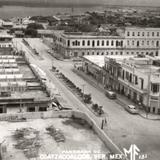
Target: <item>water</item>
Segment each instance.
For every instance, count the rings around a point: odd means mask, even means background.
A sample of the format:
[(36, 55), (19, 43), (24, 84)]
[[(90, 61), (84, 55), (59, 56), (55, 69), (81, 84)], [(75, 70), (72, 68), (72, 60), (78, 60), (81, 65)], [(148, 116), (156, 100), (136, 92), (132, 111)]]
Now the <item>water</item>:
[[(71, 13), (72, 11), (72, 9), (70, 8), (63, 8), (65, 7), (59, 8), (55, 7), (51, 8), (33, 7), (14, 6), (2, 6), (0, 9), (0, 18), (5, 18), (20, 17), (33, 16), (40, 15), (45, 16), (50, 15), (54, 15), (58, 13)], [(87, 11), (92, 11), (90, 12), (97, 11), (103, 11), (105, 10), (103, 6), (101, 7), (78, 7), (74, 8), (74, 14), (81, 14), (86, 12)]]

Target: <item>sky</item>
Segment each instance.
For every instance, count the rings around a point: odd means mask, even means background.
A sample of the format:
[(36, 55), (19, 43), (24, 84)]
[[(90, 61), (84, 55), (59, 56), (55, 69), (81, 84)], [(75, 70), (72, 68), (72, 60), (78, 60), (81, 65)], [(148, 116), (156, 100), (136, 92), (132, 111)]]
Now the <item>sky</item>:
[(5, 2), (6, 1), (15, 2), (13, 1), (26, 2), (44, 2), (44, 3), (48, 2), (52, 2), (52, 3), (56, 2), (61, 4), (62, 3), (66, 3), (73, 4), (71, 3), (78, 4), (104, 4), (108, 5), (106, 4), (115, 5), (130, 5), (151, 6), (155, 6), (160, 7), (160, 0), (0, 0), (1, 1)]

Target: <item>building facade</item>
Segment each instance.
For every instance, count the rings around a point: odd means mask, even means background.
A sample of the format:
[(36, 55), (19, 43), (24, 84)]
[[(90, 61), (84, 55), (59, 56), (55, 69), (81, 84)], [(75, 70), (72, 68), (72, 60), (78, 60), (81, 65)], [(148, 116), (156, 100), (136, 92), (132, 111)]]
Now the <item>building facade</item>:
[(121, 63), (121, 68), (119, 77), (118, 77), (120, 93), (125, 95), (126, 96), (130, 99), (138, 103), (141, 103), (142, 106), (146, 107), (148, 112), (156, 113), (160, 113), (160, 92), (159, 88), (160, 84), (160, 72), (159, 67), (153, 65), (153, 60), (149, 58), (145, 57), (143, 58), (135, 57), (123, 61), (122, 65)]
[(60, 33), (58, 34), (54, 34), (54, 39), (55, 47), (58, 53), (62, 54), (65, 57), (74, 57), (88, 55), (104, 55), (123, 54), (124, 38), (123, 38), (119, 36), (105, 36), (92, 34), (92, 33), (85, 35), (83, 33), (75, 34), (68, 34)]
[(118, 27), (117, 32), (119, 36), (106, 36), (101, 34), (95, 33), (66, 33), (62, 31), (54, 31), (53, 36), (55, 47), (56, 52), (60, 53), (61, 54), (65, 57), (74, 57), (88, 55), (134, 55), (141, 54), (146, 55), (159, 56), (160, 55), (159, 51), (160, 45), (160, 28), (153, 28), (128, 27), (124, 28), (119, 28)]

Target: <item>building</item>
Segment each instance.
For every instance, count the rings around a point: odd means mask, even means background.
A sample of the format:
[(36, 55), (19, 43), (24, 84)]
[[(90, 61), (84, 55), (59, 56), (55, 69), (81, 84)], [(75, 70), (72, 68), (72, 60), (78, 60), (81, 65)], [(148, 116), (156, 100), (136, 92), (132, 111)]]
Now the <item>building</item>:
[(141, 54), (146, 55), (159, 56), (160, 55), (159, 51), (160, 45), (160, 28), (149, 28), (131, 27), (128, 27), (124, 28), (117, 28), (116, 32), (116, 36), (113, 34), (108, 35), (100, 34), (99, 32), (93, 33), (83, 33), (79, 32), (73, 33), (66, 33), (63, 31), (54, 31), (53, 36), (54, 41), (55, 45), (55, 50), (60, 54), (67, 58), (88, 55), (134, 55)]
[(104, 57), (106, 56), (96, 55), (98, 56), (86, 55), (88, 56), (84, 56), (82, 59), (82, 71), (83, 71), (88, 75), (93, 77), (91, 78), (93, 78), (99, 83), (104, 84), (105, 77), (105, 73), (103, 69), (105, 63), (104, 62)]
[(149, 28), (131, 27), (126, 27), (124, 31), (125, 41), (125, 50), (126, 54), (135, 54), (133, 55), (140, 54), (147, 55), (158, 56), (160, 55), (159, 51), (160, 47), (160, 28)]
[(122, 63), (124, 59), (128, 59), (135, 56), (131, 55), (122, 56), (118, 55), (107, 55), (109, 56), (105, 56), (104, 60), (105, 66), (104, 64), (105, 75), (106, 73), (104, 84), (105, 88), (109, 88), (116, 91), (120, 91), (119, 84), (119, 82), (118, 77), (120, 76), (121, 66)]
[(123, 94), (132, 100), (139, 103), (139, 102), (148, 109), (148, 112), (159, 113), (160, 113), (160, 67), (153, 65), (153, 61), (154, 60), (149, 57), (136, 57), (128, 59), (127, 59), (122, 62), (121, 67), (120, 75), (118, 78), (119, 83), (120, 93)]
[(88, 55), (108, 55), (117, 54), (121, 55), (123, 54), (124, 44), (124, 38), (119, 36), (107, 36), (99, 35), (96, 33), (65, 33), (61, 31), (55, 31), (53, 36), (55, 45), (56, 45), (55, 48), (57, 52), (61, 54), (65, 57), (74, 57)]

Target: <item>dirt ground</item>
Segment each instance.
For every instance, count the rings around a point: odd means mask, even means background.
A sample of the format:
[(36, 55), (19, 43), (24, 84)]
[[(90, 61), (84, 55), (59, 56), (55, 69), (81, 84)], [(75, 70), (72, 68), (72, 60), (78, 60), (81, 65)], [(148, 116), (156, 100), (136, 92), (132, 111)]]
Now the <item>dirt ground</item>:
[[(19, 150), (15, 148), (16, 141), (13, 136), (14, 133), (16, 129), (27, 128), (31, 127), (39, 131), (40, 141), (41, 146), (39, 150), (39, 155), (44, 154), (61, 154), (63, 151), (82, 150), (88, 151), (93, 153), (93, 151), (99, 151), (104, 154), (110, 153), (109, 152), (105, 145), (93, 131), (93, 130), (88, 127), (87, 125), (83, 125), (76, 123), (73, 121), (69, 119), (53, 118), (55, 119), (43, 119), (27, 120), (27, 122), (0, 122), (0, 135), (1, 139), (5, 139), (7, 144), (7, 153), (6, 160), (27, 160), (22, 150)], [(45, 128), (52, 125), (56, 128), (61, 130), (65, 137), (65, 142), (61, 142), (57, 143), (47, 132)]]

